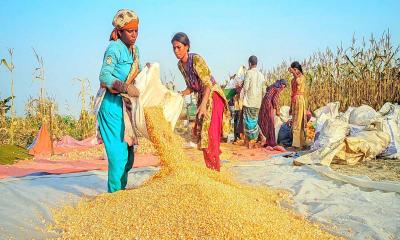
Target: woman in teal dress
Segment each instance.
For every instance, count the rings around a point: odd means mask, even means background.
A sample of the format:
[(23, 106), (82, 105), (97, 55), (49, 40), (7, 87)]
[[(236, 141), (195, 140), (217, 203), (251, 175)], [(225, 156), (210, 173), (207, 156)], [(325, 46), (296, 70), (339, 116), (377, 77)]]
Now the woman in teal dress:
[(97, 113), (98, 129), (105, 147), (108, 160), (108, 192), (113, 192), (127, 188), (128, 172), (132, 168), (134, 159), (134, 153), (132, 143), (124, 139), (124, 125), (123, 102), (121, 93), (125, 93), (132, 97), (138, 97), (138, 90), (131, 83), (127, 83), (128, 74), (134, 69), (134, 76), (128, 79), (133, 79), (141, 69), (139, 61), (138, 48), (134, 45), (138, 34), (138, 28), (139, 20), (135, 12), (127, 9), (123, 9), (118, 11), (113, 20), (113, 26), (115, 27), (110, 36), (110, 43), (105, 52), (102, 66), (99, 78), (101, 85), (105, 92), (102, 98), (100, 107)]

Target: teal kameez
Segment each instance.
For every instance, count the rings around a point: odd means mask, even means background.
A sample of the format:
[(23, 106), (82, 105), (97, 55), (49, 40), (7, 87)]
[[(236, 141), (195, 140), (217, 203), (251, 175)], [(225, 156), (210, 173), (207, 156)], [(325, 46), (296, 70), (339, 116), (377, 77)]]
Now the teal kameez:
[[(100, 109), (97, 114), (98, 128), (105, 147), (108, 160), (108, 192), (114, 192), (120, 190), (125, 189), (128, 181), (128, 173), (133, 166), (134, 156), (133, 147), (124, 142), (124, 122), (122, 96), (118, 94), (111, 93), (107, 90), (101, 103)], [(134, 61), (139, 61), (139, 57), (135, 58), (124, 43), (119, 39), (115, 41), (111, 41), (104, 55), (103, 63), (99, 78), (101, 83), (110, 88), (115, 80), (125, 81), (130, 71), (132, 65)]]

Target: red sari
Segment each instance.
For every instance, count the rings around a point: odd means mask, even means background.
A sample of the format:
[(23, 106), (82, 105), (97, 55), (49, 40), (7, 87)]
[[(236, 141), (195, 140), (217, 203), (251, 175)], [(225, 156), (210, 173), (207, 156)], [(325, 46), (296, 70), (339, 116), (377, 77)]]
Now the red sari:
[(220, 160), (219, 155), (221, 154), (220, 145), (222, 130), (222, 122), (225, 103), (221, 96), (215, 92), (213, 94), (213, 108), (210, 126), (208, 130), (208, 135), (209, 143), (208, 148), (203, 148), (203, 154), (205, 163), (208, 168), (218, 171), (220, 171)]
[(196, 122), (194, 132), (198, 139), (198, 146), (203, 152), (205, 164), (209, 168), (220, 172), (220, 160), (219, 155), (221, 154), (220, 143), (222, 132), (226, 133), (229, 128), (229, 111), (227, 107), (227, 101), (222, 90), (216, 82), (204, 60), (198, 54), (189, 53), (188, 63), (179, 62), (178, 65), (179, 69), (184, 77), (187, 87), (197, 94), (197, 107), (200, 107), (200, 105), (203, 100), (205, 90), (208, 86), (210, 90), (210, 94), (207, 100), (206, 112), (202, 119), (196, 118)]

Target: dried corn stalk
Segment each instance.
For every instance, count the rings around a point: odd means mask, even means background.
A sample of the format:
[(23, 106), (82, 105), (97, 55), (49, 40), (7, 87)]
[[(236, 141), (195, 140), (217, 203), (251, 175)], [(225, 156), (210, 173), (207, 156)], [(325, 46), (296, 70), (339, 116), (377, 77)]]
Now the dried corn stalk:
[[(380, 109), (385, 102), (400, 102), (400, 46), (394, 46), (391, 41), (390, 32), (386, 32), (378, 39), (371, 35), (368, 45), (364, 39), (359, 44), (353, 36), (352, 46), (345, 48), (338, 46), (335, 52), (328, 48), (324, 51), (319, 51), (301, 62), (305, 74), (307, 79), (306, 94), (305, 94), (309, 109), (314, 110), (325, 105), (330, 102), (339, 101), (341, 104), (341, 111), (345, 111), (350, 106), (356, 107), (365, 104), (369, 105), (376, 109)], [(291, 62), (285, 62), (266, 73), (266, 78), (269, 85), (279, 78), (291, 79), (293, 78), (287, 70)], [(280, 101), (282, 105), (290, 105), (290, 88), (282, 92)]]

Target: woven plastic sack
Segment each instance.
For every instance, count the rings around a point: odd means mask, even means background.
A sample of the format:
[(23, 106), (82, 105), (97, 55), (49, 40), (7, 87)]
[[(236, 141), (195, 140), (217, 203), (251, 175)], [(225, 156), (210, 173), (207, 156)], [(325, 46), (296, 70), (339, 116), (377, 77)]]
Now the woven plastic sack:
[(283, 122), (287, 122), (291, 117), (289, 114), (290, 108), (289, 106), (283, 106), (281, 107), (280, 108), (280, 117)]
[(318, 109), (313, 112), (315, 117), (316, 117), (315, 126), (315, 132), (319, 134), (319, 133), (327, 120), (330, 119), (334, 119), (339, 116), (339, 111), (340, 103), (338, 102), (333, 102), (329, 103), (325, 106)]
[(153, 63), (150, 68), (145, 67), (135, 79), (135, 85), (138, 89), (140, 93), (139, 98), (132, 98), (132, 108), (135, 113), (136, 132), (140, 136), (148, 138), (148, 136), (144, 112), (144, 108), (158, 106), (162, 107), (165, 119), (171, 124), (171, 128), (174, 129), (176, 123), (179, 117), (183, 107), (183, 99), (181, 95), (170, 90), (165, 86), (162, 83), (160, 79), (160, 68), (158, 63)]
[(340, 112), (339, 117), (342, 121), (349, 122), (351, 112), (356, 108), (350, 106), (346, 111), (347, 112), (341, 113)]
[(400, 106), (398, 105), (387, 102), (382, 107), (379, 112), (384, 118), (383, 123), (383, 131), (390, 135), (390, 141), (389, 145), (381, 155), (388, 158), (395, 158), (400, 159), (400, 127), (399, 123), (400, 117)]
[(340, 103), (338, 102), (330, 102), (332, 103), (328, 103), (327, 105), (316, 110), (314, 112), (315, 117), (318, 118), (323, 114), (327, 114), (329, 117), (330, 118), (336, 118), (339, 114)]
[(349, 124), (339, 119), (327, 119), (324, 124), (319, 134), (318, 138), (314, 143), (312, 147), (312, 149), (318, 149), (336, 142), (340, 142), (344, 140), (349, 131)]
[(363, 105), (353, 110), (350, 114), (349, 123), (352, 124), (362, 126), (367, 126), (377, 118), (380, 117), (380, 114), (379, 114), (371, 107), (367, 105)]

